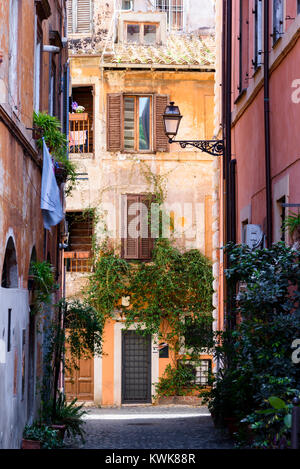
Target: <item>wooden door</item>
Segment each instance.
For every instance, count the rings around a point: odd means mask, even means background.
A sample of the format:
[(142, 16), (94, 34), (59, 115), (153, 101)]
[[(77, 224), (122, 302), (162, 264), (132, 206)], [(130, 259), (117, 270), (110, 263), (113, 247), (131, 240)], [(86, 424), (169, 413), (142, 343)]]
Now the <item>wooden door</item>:
[(78, 365), (78, 369), (73, 369), (71, 373), (66, 370), (65, 377), (65, 391), (68, 401), (76, 397), (80, 401), (94, 401), (94, 358), (80, 359)]

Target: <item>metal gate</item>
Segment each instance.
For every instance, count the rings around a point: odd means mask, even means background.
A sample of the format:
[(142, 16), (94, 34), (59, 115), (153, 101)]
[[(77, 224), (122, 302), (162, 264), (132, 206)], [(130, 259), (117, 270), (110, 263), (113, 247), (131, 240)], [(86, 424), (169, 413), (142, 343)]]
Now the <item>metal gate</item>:
[(151, 403), (151, 335), (143, 336), (135, 331), (123, 331), (122, 336), (122, 403)]

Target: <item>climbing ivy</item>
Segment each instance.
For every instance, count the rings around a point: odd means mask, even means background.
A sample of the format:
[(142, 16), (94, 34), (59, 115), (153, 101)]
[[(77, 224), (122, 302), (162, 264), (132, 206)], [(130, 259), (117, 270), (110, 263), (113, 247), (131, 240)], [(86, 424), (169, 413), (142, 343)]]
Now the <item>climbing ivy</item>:
[[(194, 332), (195, 340), (189, 343), (189, 355), (198, 354), (202, 351), (213, 347), (212, 319), (212, 283), (213, 279), (210, 261), (199, 251), (195, 249), (182, 253), (167, 240), (161, 238), (156, 241), (152, 262), (129, 261), (122, 259), (105, 242), (99, 247), (94, 262), (94, 268), (89, 277), (87, 296), (90, 303), (102, 316), (104, 320), (115, 316), (116, 311), (122, 314), (127, 329), (134, 324), (141, 334), (157, 335), (158, 339), (167, 341), (177, 352), (180, 344), (178, 340), (180, 336), (188, 335), (192, 326)], [(129, 305), (125, 307), (122, 303), (122, 297), (129, 297)]]
[[(109, 319), (122, 318), (126, 329), (133, 325), (139, 334), (155, 336), (158, 342), (167, 342), (172, 353), (170, 357), (173, 361), (157, 390), (158, 394), (167, 387), (173, 388), (173, 383), (180, 374), (181, 392), (195, 390), (185, 369), (181, 370), (177, 363), (178, 356), (193, 359), (199, 358), (199, 353), (209, 353), (214, 345), (213, 321), (212, 310), (213, 279), (211, 262), (197, 248), (182, 252), (178, 249), (172, 239), (162, 238), (163, 206), (166, 199), (166, 184), (168, 174), (155, 175), (146, 163), (139, 161), (141, 172), (148, 186), (149, 202), (154, 202), (159, 206), (160, 214), (158, 231), (160, 236), (155, 242), (151, 262), (125, 260), (120, 257), (118, 246), (114, 246), (107, 232), (103, 214), (97, 209), (89, 209), (93, 214), (95, 226), (94, 234), (101, 228), (101, 243), (95, 235), (93, 238), (93, 250), (94, 254), (93, 267), (84, 295), (89, 304), (96, 310), (103, 324)], [(185, 352), (183, 346), (183, 336), (185, 340)], [(179, 383), (174, 391), (178, 391)], [(125, 297), (127, 301), (121, 301)]]

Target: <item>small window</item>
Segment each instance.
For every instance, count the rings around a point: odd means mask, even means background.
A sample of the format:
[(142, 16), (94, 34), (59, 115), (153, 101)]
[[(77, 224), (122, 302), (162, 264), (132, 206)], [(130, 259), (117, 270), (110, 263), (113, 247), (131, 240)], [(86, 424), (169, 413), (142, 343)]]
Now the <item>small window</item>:
[(184, 3), (184, 0), (156, 0), (156, 9), (162, 12), (166, 12), (167, 16), (167, 21), (169, 29), (182, 30), (183, 28)]
[(273, 0), (273, 44), (274, 44), (279, 40), (283, 33), (284, 15), (284, 1), (282, 0)]
[(278, 218), (280, 225), (277, 236), (278, 240), (285, 242), (286, 238), (285, 222), (286, 214), (286, 206), (285, 208), (286, 200), (286, 196), (284, 196), (278, 200), (277, 203), (278, 210), (279, 216)]
[(92, 214), (81, 212), (67, 212), (66, 217), (68, 225), (69, 238), (68, 243), (68, 249), (65, 253), (65, 259), (66, 267), (68, 272), (90, 272), (91, 268), (92, 253), (93, 231), (94, 219)]
[(127, 24), (127, 42), (130, 43), (139, 43), (140, 41), (140, 25), (136, 24)]
[(122, 10), (129, 10), (133, 8), (133, 0), (122, 0)]
[(40, 100), (41, 93), (42, 73), (41, 67), (42, 59), (42, 48), (43, 40), (41, 24), (37, 17), (36, 37), (35, 52), (35, 59), (34, 82), (34, 109), (36, 113), (40, 110)]
[(144, 44), (146, 45), (157, 44), (159, 41), (158, 35), (159, 31), (159, 25), (152, 23), (125, 23), (126, 31), (126, 37), (125, 42), (132, 44)]
[(178, 365), (190, 370), (193, 377), (190, 382), (191, 385), (196, 384), (194, 385), (208, 386), (210, 383), (210, 379), (212, 372), (212, 363), (210, 359), (190, 360), (185, 360), (181, 359), (183, 360), (178, 360)]
[(300, 14), (300, 0), (297, 0), (297, 14)]
[(10, 3), (9, 26), (9, 79), (10, 97), (13, 101), (14, 109), (18, 108), (18, 44), (18, 23), (19, 11), (18, 7), (19, 3), (18, 0), (11, 0)]
[(124, 149), (128, 151), (151, 151), (152, 145), (152, 97), (148, 96), (124, 96)]
[(255, 16), (254, 17), (254, 26), (255, 32), (254, 30), (255, 35), (254, 46), (254, 59), (253, 64), (255, 69), (257, 69), (260, 65), (261, 67), (262, 59), (262, 52), (263, 48), (262, 39), (263, 24), (262, 18), (263, 20), (262, 7), (263, 7), (262, 0), (255, 0), (255, 8), (253, 12)]

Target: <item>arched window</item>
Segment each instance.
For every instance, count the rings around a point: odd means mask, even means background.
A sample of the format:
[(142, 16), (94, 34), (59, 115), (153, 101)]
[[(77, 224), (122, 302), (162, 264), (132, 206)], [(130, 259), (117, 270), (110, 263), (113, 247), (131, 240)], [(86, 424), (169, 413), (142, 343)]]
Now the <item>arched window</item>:
[(2, 288), (18, 288), (18, 269), (16, 253), (15, 245), (12, 237), (10, 237), (7, 243), (4, 260), (2, 272), (2, 279), (1, 284)]

